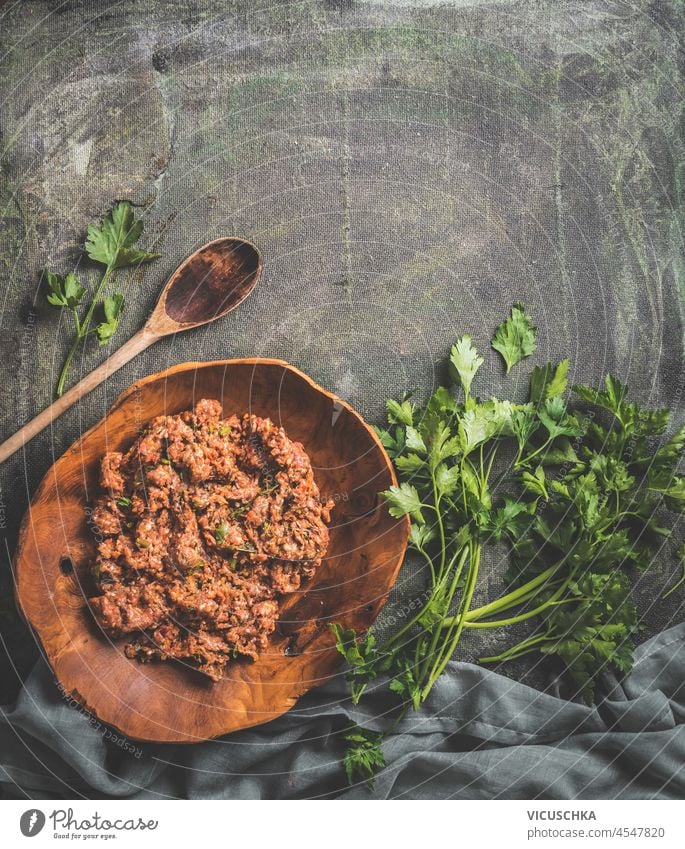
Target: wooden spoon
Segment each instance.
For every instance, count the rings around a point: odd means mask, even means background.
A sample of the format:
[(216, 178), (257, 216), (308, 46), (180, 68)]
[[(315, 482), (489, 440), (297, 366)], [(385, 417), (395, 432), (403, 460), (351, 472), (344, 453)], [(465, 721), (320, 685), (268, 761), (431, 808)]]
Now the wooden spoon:
[(215, 240), (203, 246), (186, 259), (169, 278), (153, 311), (143, 328), (105, 361), (45, 410), (0, 445), (0, 464), (46, 427), (60, 415), (101, 383), (110, 375), (162, 337), (207, 324), (229, 313), (248, 297), (258, 282), (262, 266), (261, 257), (256, 247), (243, 239), (228, 237)]

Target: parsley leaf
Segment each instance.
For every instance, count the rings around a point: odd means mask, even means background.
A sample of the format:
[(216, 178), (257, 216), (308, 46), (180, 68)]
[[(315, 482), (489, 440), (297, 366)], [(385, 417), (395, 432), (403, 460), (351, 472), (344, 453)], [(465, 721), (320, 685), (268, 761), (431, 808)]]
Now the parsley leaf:
[(75, 310), (79, 306), (86, 291), (80, 284), (77, 277), (74, 273), (69, 273), (63, 277), (50, 271), (45, 268), (45, 275), (50, 291), (47, 297), (48, 302), (52, 305), (59, 308), (66, 307), (71, 310)]
[(388, 509), (391, 516), (395, 518), (400, 518), (409, 514), (419, 523), (424, 525), (425, 521), (421, 511), (422, 503), (416, 488), (412, 485), (407, 483), (402, 483), (398, 486), (391, 486), (389, 490), (382, 492), (381, 495), (385, 498), (389, 505)]
[(543, 497), (546, 501), (549, 497), (546, 485), (545, 473), (543, 467), (539, 465), (534, 472), (524, 471), (521, 476), (522, 482), (525, 489), (532, 493), (537, 497)]
[(449, 389), (445, 387), (438, 387), (431, 397), (422, 413), (420, 427), (421, 431), (426, 437), (435, 434), (439, 424), (447, 424), (451, 425), (452, 421), (459, 411), (460, 407)]
[(364, 638), (359, 638), (354, 630), (344, 628), (338, 624), (331, 624), (330, 627), (336, 637), (336, 649), (345, 659), (350, 667), (347, 676), (347, 680), (350, 685), (351, 696), (353, 704), (357, 704), (369, 682), (376, 678), (379, 673), (387, 670), (390, 666), (392, 659), (390, 655), (380, 655), (376, 648), (376, 640), (373, 631), (369, 629)]
[(471, 384), (476, 373), (484, 361), (472, 344), (472, 338), (465, 333), (451, 349), (449, 370), (450, 376), (455, 384), (461, 385), (466, 396), (470, 395)]
[(422, 550), (427, 544), (435, 538), (435, 530), (427, 525), (425, 524), (421, 525), (412, 523), (411, 525), (409, 539), (410, 543), (418, 550)]
[(671, 481), (666, 485), (650, 484), (649, 489), (662, 495), (668, 508), (674, 512), (681, 513), (685, 513), (685, 476), (678, 475), (674, 475)]
[(561, 436), (574, 436), (578, 435), (580, 431), (580, 426), (576, 418), (572, 415), (567, 414), (565, 405), (561, 397), (557, 396), (546, 401), (543, 407), (537, 410), (537, 414), (540, 421), (548, 432), (551, 439)]
[(608, 575), (589, 574), (570, 586), (569, 598), (577, 602), (571, 609), (564, 607), (553, 608), (547, 620), (547, 633), (551, 640), (543, 643), (540, 650), (544, 654), (557, 655), (564, 661), (572, 679), (586, 702), (590, 703), (594, 700), (595, 680), (598, 674), (611, 665), (626, 673), (632, 668), (633, 650), (632, 636), (637, 629), (637, 614), (630, 596), (630, 585), (626, 576), (621, 573), (613, 573)]
[(482, 405), (478, 405), (477, 407), (467, 410), (460, 419), (458, 427), (459, 437), (461, 448), (464, 454), (467, 455), (475, 448), (488, 439), (491, 417), (487, 409)]
[(418, 431), (413, 426), (407, 426), (406, 431), (406, 446), (409, 450), (423, 454), (427, 454), (427, 449), (423, 439)]
[(364, 780), (369, 789), (373, 788), (375, 772), (387, 765), (380, 745), (384, 735), (364, 729), (358, 725), (343, 735), (345, 740), (351, 744), (347, 749), (344, 756), (344, 766), (348, 781), (351, 785), (357, 780)]
[(132, 247), (139, 239), (143, 230), (143, 222), (139, 219), (135, 219), (131, 203), (125, 200), (117, 203), (99, 225), (89, 225), (88, 230), (88, 237), (84, 247), (89, 258), (112, 269), (130, 265), (149, 262), (161, 256), (157, 253), (149, 252)]
[(117, 293), (103, 299), (104, 322), (100, 323), (96, 329), (100, 346), (108, 343), (118, 327), (122, 316), (124, 299), (123, 295)]
[(518, 363), (523, 359), (530, 356), (536, 349), (536, 330), (521, 304), (515, 304), (512, 308), (510, 317), (503, 322), (497, 329), (491, 343), (493, 349), (500, 353), (504, 360), (507, 373)]
[(394, 458), (402, 453), (405, 443), (405, 427), (399, 426), (394, 429), (394, 433), (389, 430), (377, 427), (373, 427), (381, 443), (391, 457)]
[(518, 407), (512, 414), (511, 423), (512, 431), (517, 441), (518, 447), (521, 452), (530, 438), (540, 428), (540, 423), (537, 419), (535, 410), (532, 403)]
[(431, 468), (436, 469), (439, 464), (448, 458), (456, 456), (460, 453), (460, 440), (456, 435), (452, 436), (450, 428), (445, 422), (438, 422), (433, 433), (429, 435), (429, 459)]
[(435, 471), (435, 480), (438, 493), (442, 495), (450, 495), (456, 490), (460, 477), (460, 470), (458, 466), (449, 467), (444, 464), (440, 464)]
[(569, 366), (569, 359), (564, 359), (555, 368), (548, 362), (544, 367), (535, 366), (531, 372), (530, 383), (530, 401), (537, 406), (541, 402), (563, 395), (567, 387), (567, 378)]
[(508, 497), (504, 498), (504, 505), (496, 510), (489, 524), (488, 529), (496, 542), (499, 542), (505, 532), (510, 534), (515, 539), (519, 534), (523, 528), (530, 524), (531, 517), (528, 511), (528, 505), (522, 501), (515, 501)]
[(416, 679), (414, 668), (410, 661), (405, 659), (403, 667), (400, 672), (396, 672), (389, 685), (389, 689), (396, 694), (404, 701), (410, 702), (414, 710), (419, 711), (422, 699), (420, 686)]
[(398, 470), (407, 473), (418, 472), (425, 464), (425, 460), (416, 454), (406, 454), (408, 455), (398, 456), (395, 459), (395, 464)]
[(605, 378), (606, 390), (598, 390), (582, 385), (573, 385), (573, 391), (586, 401), (609, 411), (617, 418), (624, 428), (630, 431), (634, 428), (637, 417), (637, 408), (635, 404), (627, 402), (628, 388), (612, 375), (608, 374)]
[(650, 467), (657, 469), (662, 469), (665, 467), (667, 471), (671, 471), (679, 463), (685, 452), (685, 425), (682, 425), (670, 438), (653, 453), (648, 454), (645, 459), (650, 463)]

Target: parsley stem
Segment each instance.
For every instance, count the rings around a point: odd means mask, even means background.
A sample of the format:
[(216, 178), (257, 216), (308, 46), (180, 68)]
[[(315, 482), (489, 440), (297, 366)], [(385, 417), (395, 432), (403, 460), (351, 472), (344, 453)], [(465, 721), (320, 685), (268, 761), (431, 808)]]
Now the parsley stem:
[(423, 614), (426, 606), (422, 606), (414, 617), (413, 617), (397, 632), (387, 639), (379, 649), (380, 654), (386, 654), (390, 649), (411, 627), (417, 623)]
[(682, 577), (665, 593), (661, 597), (663, 600), (669, 596), (685, 582), (685, 568)]
[[(459, 581), (465, 563), (470, 552), (470, 544), (463, 547), (455, 556), (450, 563), (450, 569), (454, 562), (457, 556), (459, 556), (459, 561), (454, 572), (449, 590), (443, 604), (443, 618), (447, 615)], [(425, 660), (417, 678), (419, 685), (427, 673), (440, 639), (442, 629), (441, 622), (436, 622), (434, 626), (430, 645), (425, 655)], [(449, 570), (447, 570), (445, 575), (449, 575)]]
[[(567, 577), (547, 600), (533, 610), (528, 611), (509, 619), (502, 620), (498, 623), (490, 620), (486, 623), (478, 624), (475, 621), (470, 624), (467, 620), (466, 627), (493, 627), (498, 624), (512, 624), (527, 619), (536, 614), (542, 612), (548, 607), (558, 602), (558, 600), (567, 589), (575, 573), (571, 572)], [(504, 610), (530, 600), (540, 593), (541, 589), (537, 589), (527, 594), (517, 602), (502, 609)]]
[[(534, 588), (519, 599), (513, 600), (495, 611), (491, 611), (489, 616), (496, 612), (501, 613), (518, 606), (535, 597), (540, 590)], [(466, 623), (465, 627), (475, 627), (474, 623), (478, 622), (481, 617), (473, 614), (477, 611), (470, 611), (465, 615)], [(458, 619), (457, 615), (444, 619), (443, 627), (447, 628), (455, 624)]]
[[(540, 614), (550, 607), (571, 603), (576, 603), (580, 600), (575, 597), (562, 600), (551, 599), (535, 608), (513, 617), (500, 620), (489, 620), (485, 622), (478, 621), (470, 622), (466, 619), (465, 626), (467, 628), (485, 629), (505, 626), (521, 622)], [(564, 589), (563, 584), (561, 589)]]
[(465, 474), (464, 476), (465, 462), (465, 457), (463, 454), (460, 460), (460, 478), (462, 482), (461, 491), (462, 489), (462, 495), (464, 510), (465, 513), (468, 517), (468, 504), (467, 500), (466, 487), (464, 486), (464, 482)]
[(540, 447), (528, 455), (524, 458), (518, 457), (514, 465), (515, 468), (518, 468), (523, 465), (527, 465), (530, 461), (533, 458), (539, 454), (547, 448), (554, 439), (551, 435)]
[(546, 634), (536, 635), (521, 642), (498, 655), (478, 658), (480, 663), (491, 663), (502, 662), (515, 659), (536, 650), (541, 643), (555, 640), (556, 637)]
[(509, 608), (521, 602), (523, 596), (525, 596), (533, 590), (537, 590), (558, 570), (561, 563), (557, 563), (526, 583), (509, 593), (490, 603), (470, 611), (466, 614), (466, 618), (470, 620), (474, 620), (482, 618)]
[(423, 548), (416, 545), (416, 549), (424, 558), (428, 564), (431, 573), (432, 585), (436, 584), (436, 574), (434, 565), (433, 560)]
[(56, 392), (57, 397), (61, 397), (64, 391), (65, 384), (72, 362), (74, 356), (82, 340), (88, 335), (90, 323), (96, 306), (99, 301), (105, 286), (113, 270), (113, 266), (108, 265), (97, 288), (82, 322), (79, 321), (76, 311), (74, 309), (74, 315), (76, 322), (76, 332), (59, 376)]
[(57, 397), (59, 397), (63, 394), (65, 381), (72, 362), (73, 358), (82, 338), (81, 332), (77, 330), (61, 371), (56, 390)]
[(484, 485), (489, 479), (494, 461), (497, 453), (497, 444), (495, 446), (490, 454), (487, 468), (484, 480)]
[(609, 528), (613, 524), (618, 523), (623, 517), (630, 516), (635, 516), (633, 517), (644, 519), (644, 517), (638, 512), (627, 510), (616, 513), (609, 520), (609, 521), (600, 526), (596, 527), (598, 532), (602, 532)]
[[(387, 653), (390, 649), (413, 625), (417, 624), (425, 612), (427, 605), (423, 605), (419, 610), (416, 615), (409, 620), (400, 630), (387, 639), (379, 649), (380, 653)], [(450, 562), (446, 572), (448, 574), (462, 550), (458, 550)], [(439, 582), (433, 581), (433, 589), (438, 588)], [(456, 579), (458, 581), (458, 573)], [(468, 550), (466, 546), (465, 550)]]
[(446, 557), (446, 543), (443, 519), (440, 509), (440, 495), (438, 491), (437, 483), (435, 475), (435, 470), (431, 468), (431, 475), (434, 498), (434, 509), (436, 513), (440, 539), (440, 565), (438, 569), (438, 580), (440, 580), (445, 565)]
[[(453, 634), (441, 656), (433, 667), (427, 681), (422, 690), (421, 696), (423, 701), (427, 697), (435, 682), (440, 676), (454, 653), (464, 627), (465, 621), (462, 613)], [(470, 566), (465, 589), (460, 605), (465, 613), (469, 609), (477, 581), (481, 554), (481, 548), (479, 543), (470, 542), (469, 546), (471, 550)]]

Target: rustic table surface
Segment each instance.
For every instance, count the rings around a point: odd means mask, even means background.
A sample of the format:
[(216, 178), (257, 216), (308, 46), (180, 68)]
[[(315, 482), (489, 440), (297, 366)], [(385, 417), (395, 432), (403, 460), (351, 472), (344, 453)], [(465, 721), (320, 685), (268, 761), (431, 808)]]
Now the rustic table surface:
[[(192, 250), (215, 236), (235, 234), (254, 240), (264, 255), (264, 277), (253, 297), (218, 325), (165, 340), (125, 367), (0, 468), (0, 525), (3, 532), (1, 701), (10, 701), (37, 651), (13, 610), (9, 565), (19, 521), (38, 482), (54, 460), (137, 378), (188, 360), (267, 355), (288, 360), (379, 423), (386, 398), (435, 383), (452, 340), (468, 330), (483, 349), (513, 300), (524, 299), (539, 327), (537, 362), (571, 356), (573, 381), (593, 382), (612, 369), (644, 404), (682, 406), (683, 222), (683, 5), (677, 0), (624, 2), (545, 0), (458, 0), (454, 2), (319, 0), (297, 2), (118, 0), (112, 2), (7, 0), (0, 7), (0, 264), (1, 296), (0, 363), (5, 389), (0, 396), (0, 435), (7, 436), (50, 402), (69, 337), (40, 285), (41, 269), (71, 270), (88, 225), (120, 198), (132, 199), (145, 222), (144, 242), (164, 256), (126, 278), (124, 323), (114, 344), (119, 344), (141, 326), (169, 272)], [(658, 602), (659, 587), (676, 566), (664, 555), (637, 586), (648, 634), (679, 620), (679, 598)], [(92, 345), (77, 356), (72, 377), (88, 372), (109, 353)], [(420, 590), (408, 569), (401, 575), (392, 602), (401, 604)], [(498, 390), (503, 377), (495, 357), (488, 359), (480, 393)], [(480, 593), (496, 591), (503, 565), (494, 558)], [(531, 680), (545, 687), (557, 670), (538, 665)], [(508, 385), (522, 395), (525, 370)], [(480, 646), (464, 643), (467, 660)]]

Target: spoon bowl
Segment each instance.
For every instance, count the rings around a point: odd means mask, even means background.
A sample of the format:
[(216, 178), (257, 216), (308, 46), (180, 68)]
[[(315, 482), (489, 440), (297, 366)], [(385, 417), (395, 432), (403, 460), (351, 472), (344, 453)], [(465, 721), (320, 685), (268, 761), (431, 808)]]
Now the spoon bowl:
[(147, 324), (149, 329), (158, 330), (160, 335), (201, 326), (224, 316), (233, 310), (249, 296), (259, 280), (262, 266), (261, 257), (256, 247), (248, 241), (233, 237), (224, 237), (205, 244), (185, 260), (170, 277)]

